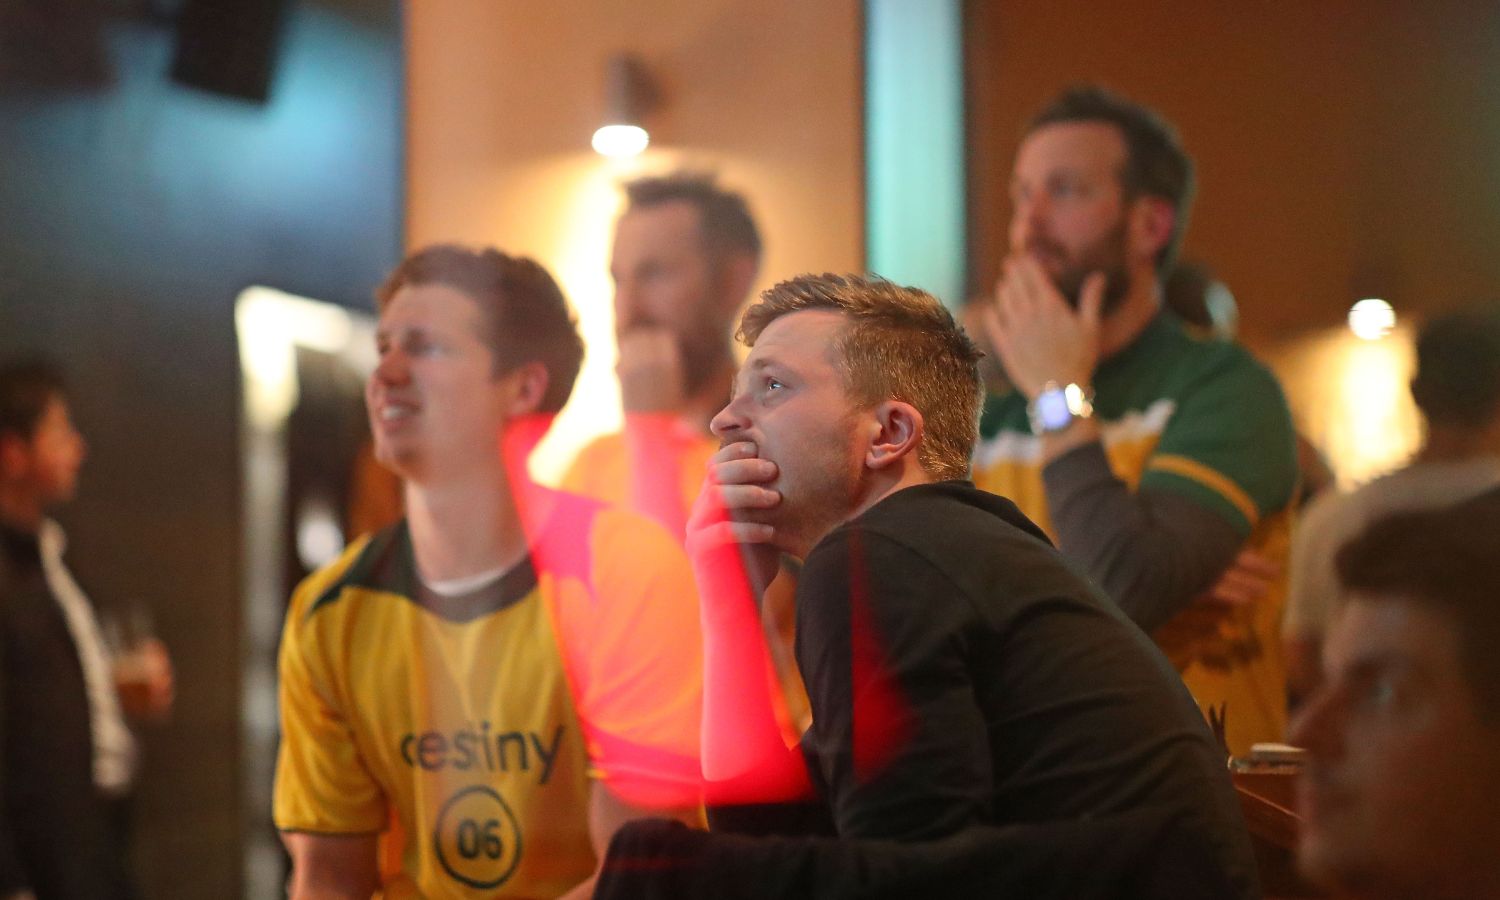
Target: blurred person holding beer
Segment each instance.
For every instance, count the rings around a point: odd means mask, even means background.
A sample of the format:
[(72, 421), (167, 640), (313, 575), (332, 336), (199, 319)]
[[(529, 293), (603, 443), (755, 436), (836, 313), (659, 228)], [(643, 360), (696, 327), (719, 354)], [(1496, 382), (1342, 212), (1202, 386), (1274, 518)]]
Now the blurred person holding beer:
[(87, 447), (71, 418), (63, 381), (50, 363), (30, 362), (0, 366), (0, 731), (4, 747), (0, 765), (0, 898), (58, 898), (129, 898), (135, 895), (126, 860), (130, 797), (139, 753), (125, 716), (159, 720), (170, 711), (173, 697), (173, 671), (163, 644), (141, 631), (125, 655), (114, 655), (93, 605), (64, 564), (65, 536), (48, 514), (73, 497)]

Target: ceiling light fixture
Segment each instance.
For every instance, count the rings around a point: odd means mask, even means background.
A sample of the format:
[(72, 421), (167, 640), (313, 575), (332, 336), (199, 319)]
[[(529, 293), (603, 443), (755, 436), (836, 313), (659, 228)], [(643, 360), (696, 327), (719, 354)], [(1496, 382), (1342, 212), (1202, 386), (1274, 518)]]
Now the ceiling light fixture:
[(656, 106), (659, 98), (656, 88), (640, 59), (633, 55), (621, 54), (609, 59), (606, 78), (606, 104), (605, 123), (593, 133), (592, 148), (601, 155), (612, 157), (629, 157), (637, 155), (647, 148), (650, 138), (644, 124), (644, 116)]

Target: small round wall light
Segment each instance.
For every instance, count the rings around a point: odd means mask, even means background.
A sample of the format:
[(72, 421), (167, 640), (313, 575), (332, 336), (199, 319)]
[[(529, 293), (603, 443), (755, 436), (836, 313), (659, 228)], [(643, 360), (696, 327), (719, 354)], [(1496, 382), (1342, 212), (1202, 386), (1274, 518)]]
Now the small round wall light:
[(1351, 331), (1358, 337), (1365, 340), (1378, 340), (1386, 336), (1394, 329), (1396, 322), (1396, 314), (1390, 303), (1380, 298), (1366, 298), (1354, 303), (1348, 314), (1348, 324)]

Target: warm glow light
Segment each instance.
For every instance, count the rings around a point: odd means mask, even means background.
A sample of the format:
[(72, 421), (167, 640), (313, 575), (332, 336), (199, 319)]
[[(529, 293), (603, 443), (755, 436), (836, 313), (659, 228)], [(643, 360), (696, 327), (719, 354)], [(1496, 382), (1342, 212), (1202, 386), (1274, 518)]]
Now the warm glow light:
[(599, 154), (610, 157), (630, 157), (638, 155), (646, 149), (649, 143), (649, 136), (646, 130), (636, 125), (624, 124), (610, 124), (600, 128), (593, 134), (592, 147)]
[(1348, 315), (1349, 328), (1358, 337), (1365, 340), (1377, 340), (1389, 334), (1396, 324), (1396, 315), (1391, 305), (1383, 299), (1369, 298), (1358, 301), (1352, 306)]
[(539, 260), (555, 275), (578, 316), (579, 326), (587, 348), (583, 365), (569, 401), (530, 458), (530, 473), (542, 483), (556, 486), (577, 452), (596, 436), (620, 429), (622, 422), (615, 365), (613, 290), (608, 269), (614, 221), (623, 203), (619, 183), (640, 174), (643, 163), (653, 155), (607, 161), (591, 153), (583, 152), (558, 160), (534, 175), (537, 203), (547, 197), (549, 218), (531, 225), (537, 235), (531, 244)]
[(1274, 354), (1272, 363), (1285, 388), (1301, 432), (1322, 452), (1335, 470), (1340, 488), (1348, 489), (1387, 472), (1407, 461), (1421, 441), (1421, 421), (1407, 388), (1415, 365), (1412, 336), (1408, 328), (1398, 326), (1386, 340), (1361, 339), (1345, 329), (1334, 329), (1285, 345)]

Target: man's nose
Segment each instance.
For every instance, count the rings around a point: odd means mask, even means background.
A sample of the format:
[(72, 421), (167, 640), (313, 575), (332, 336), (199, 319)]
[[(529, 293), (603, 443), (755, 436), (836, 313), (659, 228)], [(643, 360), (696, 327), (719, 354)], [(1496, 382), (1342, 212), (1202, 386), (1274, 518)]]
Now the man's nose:
[(395, 347), (381, 354), (373, 375), (375, 379), (384, 384), (403, 384), (409, 379), (409, 362), (403, 352)]
[(744, 430), (747, 424), (739, 408), (737, 399), (733, 399), (712, 418), (709, 426), (711, 433), (720, 438), (722, 443), (727, 443)]
[(1013, 251), (1025, 248), (1039, 231), (1044, 212), (1041, 204), (1034, 200), (1015, 200), (1010, 227), (1010, 240)]
[(1306, 749), (1315, 756), (1325, 758), (1337, 752), (1338, 738), (1340, 727), (1337, 695), (1329, 685), (1325, 684), (1317, 689), (1305, 702), (1290, 724), (1288, 731), (1288, 741), (1295, 746)]

